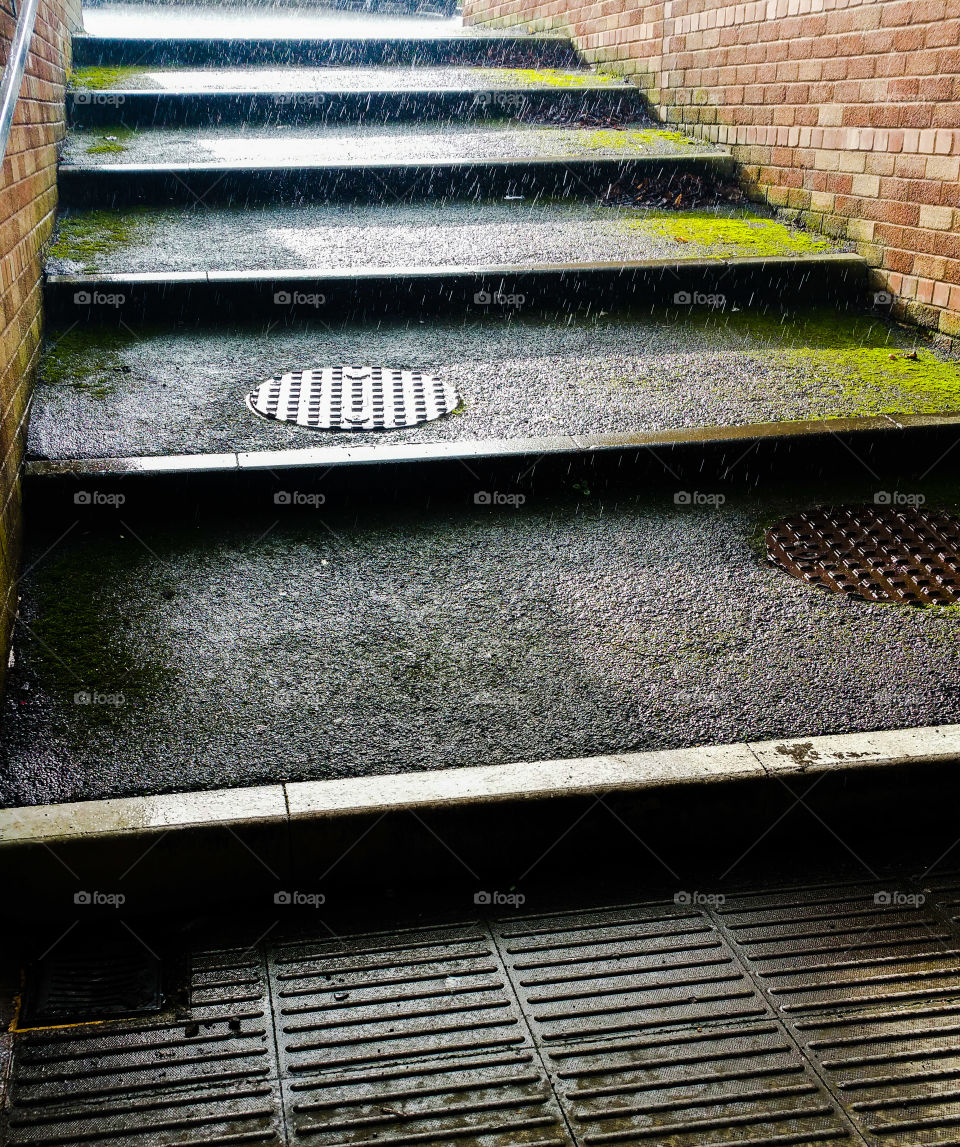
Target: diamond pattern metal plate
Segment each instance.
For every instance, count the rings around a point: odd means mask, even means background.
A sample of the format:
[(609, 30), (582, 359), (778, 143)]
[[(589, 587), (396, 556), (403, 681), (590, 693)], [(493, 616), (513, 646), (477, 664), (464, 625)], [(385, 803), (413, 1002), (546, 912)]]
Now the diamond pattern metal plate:
[(321, 368), (287, 373), (265, 381), (246, 397), (249, 410), (266, 418), (319, 430), (350, 431), (370, 431), (410, 428), (452, 413), (461, 401), (454, 387), (444, 381), (418, 371), (371, 366), (330, 366)]
[(925, 605), (950, 605), (960, 601), (960, 519), (944, 511), (883, 505), (812, 509), (777, 523), (765, 532), (768, 558), (787, 572), (822, 589), (872, 601)]

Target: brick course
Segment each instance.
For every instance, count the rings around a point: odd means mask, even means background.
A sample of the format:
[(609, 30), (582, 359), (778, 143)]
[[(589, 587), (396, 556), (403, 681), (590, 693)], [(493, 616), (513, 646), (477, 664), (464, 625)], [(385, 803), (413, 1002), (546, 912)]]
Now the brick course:
[[(21, 518), (20, 475), (24, 449), (25, 428), (42, 333), (41, 284), (43, 252), (53, 227), (56, 205), (56, 167), (59, 145), (64, 133), (64, 78), (70, 51), (70, 30), (80, 26), (80, 0), (41, 0), (33, 39), (0, 180), (0, 471), (0, 680), (6, 665), (6, 651), (17, 606), (16, 580), (20, 556)], [(5, 65), (16, 23), (10, 13), (0, 10), (0, 65)]]
[(949, 347), (960, 348), (960, 209), (960, 0), (756, 0), (744, 3), (706, 0), (465, 0), (466, 22), (507, 26), (520, 24), (570, 35), (588, 62), (638, 83), (661, 122), (731, 148), (750, 193), (806, 226), (851, 240), (873, 268), (874, 287), (896, 294), (898, 314), (935, 330)]

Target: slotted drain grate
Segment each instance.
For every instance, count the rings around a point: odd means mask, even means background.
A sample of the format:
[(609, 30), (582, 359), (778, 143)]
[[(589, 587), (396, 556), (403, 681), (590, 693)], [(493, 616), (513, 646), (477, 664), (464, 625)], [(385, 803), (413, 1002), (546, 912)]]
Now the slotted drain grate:
[(254, 412), (268, 419), (287, 422), (314, 429), (355, 431), (382, 430), (412, 427), (454, 412), (460, 401), (457, 391), (449, 384), (419, 371), (366, 366), (331, 366), (318, 369), (287, 373), (267, 380), (247, 396), (247, 405)]
[(960, 601), (960, 519), (944, 511), (882, 506), (812, 509), (780, 522), (765, 532), (768, 558), (789, 573), (823, 589), (869, 600), (920, 605), (950, 605)]
[(52, 1026), (159, 1012), (162, 1006), (162, 967), (160, 961), (143, 948), (131, 945), (111, 946), (85, 944), (57, 947), (31, 969), (21, 1027)]

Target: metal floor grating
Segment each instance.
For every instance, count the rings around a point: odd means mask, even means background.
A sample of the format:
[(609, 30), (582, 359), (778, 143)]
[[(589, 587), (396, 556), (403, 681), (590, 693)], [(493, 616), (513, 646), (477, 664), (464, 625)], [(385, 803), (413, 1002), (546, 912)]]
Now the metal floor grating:
[(274, 1144), (365, 1147), (387, 1144), (563, 1147), (620, 1144), (720, 1147), (836, 1143), (936, 1147), (960, 1145), (960, 876), (925, 883), (819, 885), (716, 898), (709, 904), (642, 903), (361, 934), (271, 937), (248, 948), (194, 949), (189, 1001), (176, 1017), (18, 1034), (6, 1131), (9, 1144)]

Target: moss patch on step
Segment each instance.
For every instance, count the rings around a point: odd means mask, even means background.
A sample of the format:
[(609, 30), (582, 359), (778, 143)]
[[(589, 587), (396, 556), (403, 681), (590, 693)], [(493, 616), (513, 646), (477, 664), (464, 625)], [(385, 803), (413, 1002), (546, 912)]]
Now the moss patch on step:
[(101, 154), (119, 154), (128, 150), (128, 144), (137, 133), (134, 129), (124, 126), (117, 126), (95, 136), (93, 141), (84, 148), (86, 154), (94, 155)]
[(122, 352), (133, 340), (133, 336), (123, 329), (76, 326), (59, 337), (53, 337), (45, 349), (39, 368), (39, 383), (55, 388), (68, 387), (94, 398), (106, 398), (113, 392), (119, 379), (129, 372), (122, 360)]
[(109, 90), (123, 87), (124, 81), (135, 75), (143, 74), (144, 69), (130, 66), (88, 66), (70, 71), (68, 79), (68, 88), (73, 91), (82, 90)]
[(85, 274), (99, 271), (98, 256), (110, 254), (126, 245), (140, 241), (143, 237), (145, 228), (156, 219), (156, 212), (134, 209), (122, 213), (102, 210), (63, 215), (58, 219), (56, 236), (48, 251), (50, 257), (80, 264)]
[(525, 87), (579, 89), (589, 86), (624, 86), (622, 78), (609, 74), (593, 72), (574, 72), (557, 69), (483, 68), (478, 70), (479, 78), (497, 88), (506, 87)]
[(764, 257), (789, 256), (834, 251), (838, 249), (830, 240), (810, 232), (796, 230), (776, 220), (753, 214), (718, 214), (710, 209), (672, 212), (668, 214), (651, 213), (641, 218), (627, 220), (624, 225), (629, 230), (690, 245), (692, 255), (720, 258), (741, 256)]
[(634, 151), (641, 154), (656, 149), (658, 145), (668, 144), (679, 147), (690, 146), (706, 147), (701, 142), (676, 131), (656, 129), (634, 128), (625, 125), (619, 128), (605, 128), (583, 133), (576, 141), (586, 148), (593, 150), (621, 150)]

